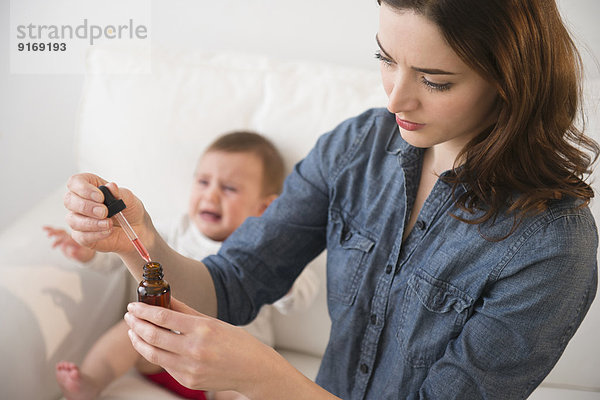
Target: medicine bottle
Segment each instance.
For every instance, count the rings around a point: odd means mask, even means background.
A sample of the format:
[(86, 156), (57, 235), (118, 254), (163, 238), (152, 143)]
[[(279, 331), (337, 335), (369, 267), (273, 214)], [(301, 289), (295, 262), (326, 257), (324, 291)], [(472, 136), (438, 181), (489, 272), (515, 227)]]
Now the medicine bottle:
[(152, 261), (146, 263), (143, 267), (143, 279), (139, 284), (137, 289), (138, 301), (148, 304), (170, 308), (170, 286), (163, 278), (164, 274), (161, 264), (157, 262)]

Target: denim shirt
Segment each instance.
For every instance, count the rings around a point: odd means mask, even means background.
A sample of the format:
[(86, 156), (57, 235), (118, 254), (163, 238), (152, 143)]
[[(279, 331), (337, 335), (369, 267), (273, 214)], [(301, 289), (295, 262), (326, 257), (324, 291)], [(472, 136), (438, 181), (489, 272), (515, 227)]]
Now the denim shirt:
[[(423, 150), (410, 146), (401, 137), (393, 115), (383, 109), (373, 109), (347, 121), (319, 139), (315, 147), (286, 180), (283, 194), (258, 218), (249, 218), (223, 245), (219, 254), (205, 259), (216, 288), (219, 318), (235, 324), (245, 324), (254, 317), (263, 303), (271, 303), (285, 294), (306, 264), (326, 248), (328, 308), (332, 323), (331, 333), (316, 382), (342, 399), (525, 399), (552, 369), (589, 308), (597, 288), (597, 231), (591, 211), (572, 199), (554, 201), (546, 212), (526, 218), (508, 238), (498, 241), (513, 228), (513, 216), (501, 215), (492, 223), (474, 225), (461, 222), (450, 214), (474, 217), (460, 212), (455, 204), (451, 186), (439, 178), (427, 199), (409, 236), (402, 240), (419, 182)], [(458, 186), (456, 196), (465, 188)]]

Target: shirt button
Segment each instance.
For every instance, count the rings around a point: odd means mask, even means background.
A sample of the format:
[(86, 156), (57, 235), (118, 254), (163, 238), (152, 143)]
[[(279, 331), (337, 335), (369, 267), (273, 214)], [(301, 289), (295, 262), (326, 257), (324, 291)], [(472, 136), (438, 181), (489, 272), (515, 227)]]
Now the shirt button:
[(418, 220), (416, 223), (417, 228), (420, 230), (424, 230), (426, 227), (426, 223), (422, 220)]
[(369, 372), (369, 367), (365, 364), (364, 363), (360, 365), (360, 371), (365, 374)]
[(393, 268), (391, 265), (387, 265), (385, 270), (386, 274), (390, 274), (392, 272)]
[(375, 325), (377, 322), (377, 318), (376, 314), (372, 314), (370, 317), (370, 320), (371, 324)]

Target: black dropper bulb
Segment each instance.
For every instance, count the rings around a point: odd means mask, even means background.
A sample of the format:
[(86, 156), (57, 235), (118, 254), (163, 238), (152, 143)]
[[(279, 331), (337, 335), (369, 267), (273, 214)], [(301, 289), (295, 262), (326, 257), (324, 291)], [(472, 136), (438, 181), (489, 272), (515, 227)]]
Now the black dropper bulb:
[(120, 212), (126, 208), (126, 206), (122, 199), (116, 199), (107, 187), (103, 185), (97, 187), (103, 192), (104, 196), (104, 204), (108, 209), (108, 214), (107, 218), (109, 218)]

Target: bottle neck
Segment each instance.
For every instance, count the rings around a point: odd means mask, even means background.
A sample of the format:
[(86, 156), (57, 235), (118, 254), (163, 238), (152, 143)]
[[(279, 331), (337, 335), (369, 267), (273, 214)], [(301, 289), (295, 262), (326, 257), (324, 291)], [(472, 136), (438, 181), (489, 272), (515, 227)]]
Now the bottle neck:
[(161, 264), (157, 262), (152, 261), (147, 263), (143, 266), (143, 277), (145, 280), (154, 281), (162, 280), (164, 275), (163, 270)]

